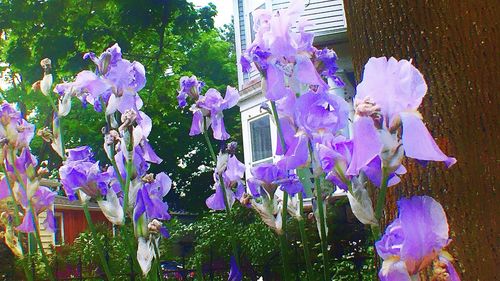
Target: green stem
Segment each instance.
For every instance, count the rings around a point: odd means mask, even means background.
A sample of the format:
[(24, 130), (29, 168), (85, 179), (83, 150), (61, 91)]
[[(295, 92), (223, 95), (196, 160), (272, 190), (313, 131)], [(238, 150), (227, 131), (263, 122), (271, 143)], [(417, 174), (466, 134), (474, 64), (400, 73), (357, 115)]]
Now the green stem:
[(318, 177), (314, 178), (315, 185), (316, 195), (318, 203), (318, 209), (320, 220), (321, 247), (322, 253), (324, 280), (328, 280), (328, 273), (329, 269), (328, 265), (328, 261), (327, 236), (325, 222), (325, 216), (324, 212), (323, 205), (324, 204), (322, 194), (320, 181)]
[[(232, 220), (232, 214), (227, 195), (226, 189), (222, 175), (218, 175), (220, 185), (223, 192), (225, 206), (225, 210), (228, 216), (228, 218)], [(202, 134), (203, 134), (211, 155), (213, 160), (215, 163), (216, 166), (217, 164), (217, 158), (211, 142), (206, 131), (207, 131), (206, 124), (206, 119), (204, 119), (204, 130)], [(238, 248), (235, 240), (234, 239), (233, 235), (229, 235), (231, 245), (234, 258), (235, 258), (237, 266), (240, 268), (240, 262)]]
[(299, 227), (302, 243), (306, 265), (307, 273), (307, 280), (311, 281), (313, 279), (314, 273), (311, 261), (308, 238), (306, 233), (305, 226), (305, 221), (303, 217), (302, 218), (303, 212), (303, 196), (301, 192), (298, 193), (299, 203), (299, 212), (300, 216), (298, 219), (297, 218)]
[(155, 280), (162, 280), (162, 274), (160, 262), (160, 256), (159, 245), (154, 241), (153, 240), (154, 245), (154, 249), (156, 258), (155, 259), (156, 267), (156, 271), (157, 271), (156, 275), (155, 275), (157, 279)]
[(282, 259), (282, 263), (284, 275), (283, 276), (283, 280), (292, 280), (289, 270), (288, 265), (288, 260), (287, 256), (288, 244), (286, 237), (286, 234), (283, 232), (278, 234), (278, 236), (280, 244), (280, 248)]
[[(11, 196), (14, 207), (14, 222), (15, 226), (18, 226), (21, 222), (19, 215), (19, 207), (15, 199), (15, 196), (9, 179), (7, 173), (5, 173), (5, 170), (2, 165), (0, 172), (4, 174), (9, 192)], [(28, 281), (32, 281), (33, 277), (29, 268), (29, 262), (30, 258), (29, 257), (27, 261), (24, 256), (24, 252), (21, 244), (22, 238), (21, 232), (17, 232), (18, 243), (20, 247), (21, 255), (23, 256), (22, 260), (22, 264), (25, 275), (28, 280)]]
[[(289, 279), (288, 260), (287, 253), (288, 249), (287, 236), (287, 218), (288, 214), (287, 210), (288, 206), (288, 193), (283, 189), (283, 198), (282, 219), (282, 234), (278, 236), (280, 236), (280, 241), (284, 274), (286, 280), (292, 280)], [(286, 144), (284, 136), (276, 107), (275, 101), (271, 101), (271, 108), (273, 115), (274, 120), (276, 124), (281, 146), (283, 151), (286, 151)]]
[(286, 151), (286, 143), (284, 137), (284, 135), (282, 129), (281, 124), (279, 121), (278, 113), (276, 107), (276, 106), (274, 101), (271, 101), (271, 107), (275, 123), (276, 123), (278, 133), (280, 141), (282, 148), (283, 151)]
[(123, 205), (124, 219), (124, 223), (126, 222), (127, 212), (128, 214), (129, 194), (129, 189), (131, 182), (131, 177), (133, 165), (133, 151), (132, 149), (130, 150), (127, 148), (128, 157), (126, 165), (126, 174), (125, 183), (123, 188), (124, 196)]
[(97, 245), (99, 258), (104, 271), (107, 278), (107, 280), (113, 280), (111, 272), (109, 268), (108, 262), (106, 260), (104, 253), (104, 248), (101, 244), (99, 237), (94, 224), (91, 217), (88, 206), (87, 202), (85, 202), (81, 205), (83, 206), (84, 214), (95, 241)]
[(375, 242), (376, 241), (380, 238), (381, 231), (380, 230), (380, 226), (383, 210), (385, 206), (386, 197), (388, 185), (388, 172), (387, 170), (384, 166), (382, 169), (382, 177), (381, 184), (379, 192), (377, 199), (375, 210), (375, 219), (377, 220), (378, 224), (379, 225), (373, 226), (372, 227), (372, 234)]

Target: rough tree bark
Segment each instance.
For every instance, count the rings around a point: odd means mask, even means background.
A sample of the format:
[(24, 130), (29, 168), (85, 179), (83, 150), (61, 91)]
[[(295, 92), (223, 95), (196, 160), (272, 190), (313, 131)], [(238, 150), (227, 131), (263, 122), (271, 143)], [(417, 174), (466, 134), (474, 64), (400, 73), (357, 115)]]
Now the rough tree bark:
[(431, 163), (425, 168), (420, 167), (413, 161), (406, 161), (410, 173), (404, 176), (402, 183), (392, 189), (386, 208), (386, 223), (396, 215), (396, 198), (423, 193), (435, 197), (444, 207), (447, 213), (453, 241), (450, 250), (457, 260), (463, 280), (500, 280), (497, 264), (499, 244), (497, 222), (500, 201), (497, 193), (500, 169), (500, 104), (499, 100), (500, 82), (500, 53), (498, 47), (500, 43), (500, 6), (497, 0), (426, 0), (344, 0), (354, 64), (358, 82), (364, 65), (370, 56), (393, 56), (397, 58), (413, 59), (413, 63), (423, 74), (429, 86), (429, 90), (420, 109), (431, 133), (445, 152), (456, 157), (459, 162), (448, 171), (442, 164)]

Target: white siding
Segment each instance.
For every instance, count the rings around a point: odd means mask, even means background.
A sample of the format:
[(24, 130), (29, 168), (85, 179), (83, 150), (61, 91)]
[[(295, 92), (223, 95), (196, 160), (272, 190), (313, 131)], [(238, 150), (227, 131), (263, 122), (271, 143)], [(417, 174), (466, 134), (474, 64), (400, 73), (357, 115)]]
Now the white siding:
[[(341, 33), (346, 31), (346, 25), (343, 1), (341, 0), (312, 0), (308, 1), (304, 1), (307, 5), (304, 13), (301, 17), (310, 21), (315, 25), (305, 29), (308, 31), (313, 31), (316, 35), (316, 37), (323, 36), (333, 35), (337, 33)], [(288, 7), (291, 2), (287, 0), (272, 0), (272, 10), (284, 9)]]

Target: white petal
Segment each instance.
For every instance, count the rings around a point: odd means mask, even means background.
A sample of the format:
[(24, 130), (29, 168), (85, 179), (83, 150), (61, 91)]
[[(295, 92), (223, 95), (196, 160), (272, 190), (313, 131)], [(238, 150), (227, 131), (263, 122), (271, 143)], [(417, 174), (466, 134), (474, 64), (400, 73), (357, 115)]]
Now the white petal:
[(46, 74), (48, 75), (44, 75), (43, 79), (40, 82), (40, 89), (42, 93), (46, 96), (48, 96), (51, 90), (53, 82), (53, 79), (52, 74)]
[(147, 240), (144, 238), (139, 236), (138, 240), (137, 259), (140, 266), (143, 272), (144, 276), (146, 276), (150, 270), (151, 268), (152, 261), (154, 256), (154, 252), (153, 247), (150, 240), (145, 241)]
[(67, 93), (66, 93), (59, 102), (58, 113), (59, 116), (67, 116), (69, 113), (71, 109), (71, 94)]
[(371, 199), (370, 198), (368, 192), (364, 186), (364, 184), (357, 180), (353, 180), (352, 195), (350, 191), (347, 194), (352, 211), (358, 220), (363, 224), (378, 225), (376, 218), (375, 220), (374, 212)]
[(116, 194), (113, 189), (109, 189), (106, 198), (108, 200), (101, 200), (97, 201), (98, 204), (101, 210), (108, 220), (115, 225), (122, 225), (124, 220), (124, 216), (123, 209)]

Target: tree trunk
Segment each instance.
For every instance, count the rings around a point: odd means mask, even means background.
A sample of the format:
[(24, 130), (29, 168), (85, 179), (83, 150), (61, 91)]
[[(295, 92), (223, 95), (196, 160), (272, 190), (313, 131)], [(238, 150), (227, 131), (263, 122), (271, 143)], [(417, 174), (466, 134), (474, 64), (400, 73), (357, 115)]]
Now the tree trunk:
[(429, 90), (420, 109), (429, 129), (444, 152), (457, 158), (458, 163), (448, 170), (440, 163), (431, 163), (426, 167), (419, 167), (415, 161), (409, 160), (405, 164), (410, 172), (403, 177), (403, 182), (391, 189), (386, 208), (386, 223), (395, 217), (397, 210), (395, 202), (399, 197), (420, 194), (426, 194), (434, 197), (443, 205), (447, 214), (452, 242), (450, 249), (457, 262), (462, 280), (500, 280), (497, 266), (499, 245), (497, 223), (500, 201), (497, 192), (500, 170), (500, 103), (498, 98), (500, 89), (500, 53), (498, 47), (500, 43), (500, 6), (498, 1), (479, 0), (424, 0), (344, 0), (354, 65), (358, 82), (364, 65), (371, 56), (393, 56), (399, 59), (413, 59), (413, 63), (423, 74), (429, 86)]

